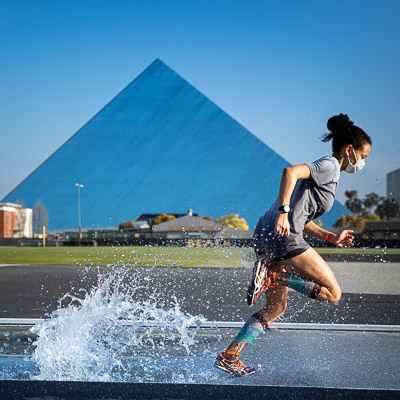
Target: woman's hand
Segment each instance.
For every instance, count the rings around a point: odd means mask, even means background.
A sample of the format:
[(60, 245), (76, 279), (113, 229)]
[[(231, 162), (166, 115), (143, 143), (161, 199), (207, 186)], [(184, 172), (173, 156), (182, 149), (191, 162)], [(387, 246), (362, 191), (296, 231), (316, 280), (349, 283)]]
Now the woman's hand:
[(331, 238), (330, 242), (334, 244), (339, 247), (349, 248), (350, 247), (354, 246), (353, 239), (354, 241), (354, 236), (350, 234), (354, 232), (353, 230), (343, 230), (342, 232), (338, 234)]
[(288, 213), (279, 213), (275, 224), (275, 232), (279, 237), (289, 236), (290, 232), (290, 226), (288, 218)]

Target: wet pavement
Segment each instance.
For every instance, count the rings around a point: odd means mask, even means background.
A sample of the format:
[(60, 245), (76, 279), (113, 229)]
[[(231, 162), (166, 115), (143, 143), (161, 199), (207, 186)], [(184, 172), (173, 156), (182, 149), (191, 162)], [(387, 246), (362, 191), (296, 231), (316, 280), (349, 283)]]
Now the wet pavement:
[[(198, 343), (191, 348), (191, 355), (175, 352), (173, 347), (164, 349), (161, 357), (155, 359), (149, 350), (131, 357), (127, 357), (123, 360), (132, 370), (131, 379), (118, 387), (108, 383), (98, 387), (89, 383), (84, 388), (83, 383), (69, 382), (69, 386), (61, 391), (53, 382), (42, 382), (43, 387), (31, 386), (29, 382), (20, 381), (19, 389), (24, 391), (24, 398), (28, 398), (29, 390), (35, 390), (35, 399), (42, 398), (91, 398), (182, 399), (207, 398), (218, 393), (220, 398), (275, 398), (302, 399), (311, 398), (336, 399), (340, 398), (353, 399), (397, 399), (400, 394), (400, 333), (365, 332), (293, 331), (282, 329), (268, 331), (244, 350), (241, 358), (244, 363), (256, 368), (256, 374), (244, 378), (232, 377), (212, 366), (216, 354), (229, 343), (236, 330), (230, 329), (201, 329), (196, 337)], [(29, 363), (26, 359), (15, 359), (13, 368), (21, 368), (21, 376), (26, 373)], [(0, 380), (0, 393), (9, 399), (10, 382)], [(0, 367), (5, 368), (10, 360), (0, 359)], [(86, 394), (77, 395), (77, 387)], [(151, 384), (142, 392), (143, 384)], [(121, 393), (121, 387), (125, 387), (126, 391)]]
[[(168, 307), (174, 304), (176, 298), (182, 309), (193, 315), (201, 314), (209, 320), (228, 321), (241, 321), (262, 307), (264, 299), (260, 299), (255, 306), (248, 307), (246, 301), (246, 292), (251, 270), (250, 266), (235, 269), (144, 267), (111, 267), (128, 271), (126, 280), (130, 285), (140, 287), (137, 292), (138, 300), (143, 300), (151, 296)], [(304, 297), (293, 291), (289, 291), (288, 309), (279, 322), (378, 324), (400, 325), (400, 291), (397, 286), (400, 281), (400, 263), (332, 263), (331, 264), (343, 292), (341, 300), (335, 304), (324, 304)], [(43, 318), (57, 308), (59, 299), (66, 293), (82, 296), (80, 289), (88, 290), (96, 284), (98, 275), (111, 269), (107, 267), (97, 267), (85, 268), (74, 266), (13, 266), (0, 266), (0, 318)]]

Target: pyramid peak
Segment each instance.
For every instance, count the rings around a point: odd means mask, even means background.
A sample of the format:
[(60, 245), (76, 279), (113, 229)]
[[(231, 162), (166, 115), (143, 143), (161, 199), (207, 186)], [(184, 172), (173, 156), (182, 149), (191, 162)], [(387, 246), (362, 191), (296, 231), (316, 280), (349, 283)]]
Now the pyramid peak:
[(150, 65), (150, 66), (155, 65), (160, 65), (167, 66), (167, 64), (159, 58), (156, 58)]
[(142, 75), (145, 74), (150, 71), (150, 72), (159, 69), (172, 71), (176, 73), (172, 68), (167, 65), (164, 61), (159, 58), (157, 58), (147, 66), (134, 80), (134, 81)]

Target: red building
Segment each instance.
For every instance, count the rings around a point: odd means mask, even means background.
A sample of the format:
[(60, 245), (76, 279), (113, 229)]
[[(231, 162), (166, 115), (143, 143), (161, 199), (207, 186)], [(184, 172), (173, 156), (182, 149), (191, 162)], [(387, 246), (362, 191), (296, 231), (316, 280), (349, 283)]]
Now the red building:
[(28, 238), (32, 237), (32, 209), (23, 207), (19, 204), (10, 203), (6, 203), (2, 202), (4, 203), (0, 203), (0, 238)]
[(14, 237), (14, 224), (16, 209), (19, 205), (14, 204), (10, 203), (0, 203), (0, 238), (10, 238)]

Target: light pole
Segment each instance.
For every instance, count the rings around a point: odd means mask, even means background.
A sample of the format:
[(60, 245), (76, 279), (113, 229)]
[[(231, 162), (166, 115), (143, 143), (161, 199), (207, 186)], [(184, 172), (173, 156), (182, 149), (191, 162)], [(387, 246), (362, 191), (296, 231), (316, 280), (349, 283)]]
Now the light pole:
[(79, 229), (78, 234), (78, 244), (80, 247), (81, 243), (81, 218), (80, 201), (80, 189), (83, 188), (83, 184), (75, 183), (76, 188), (77, 186), (78, 192), (78, 225)]

